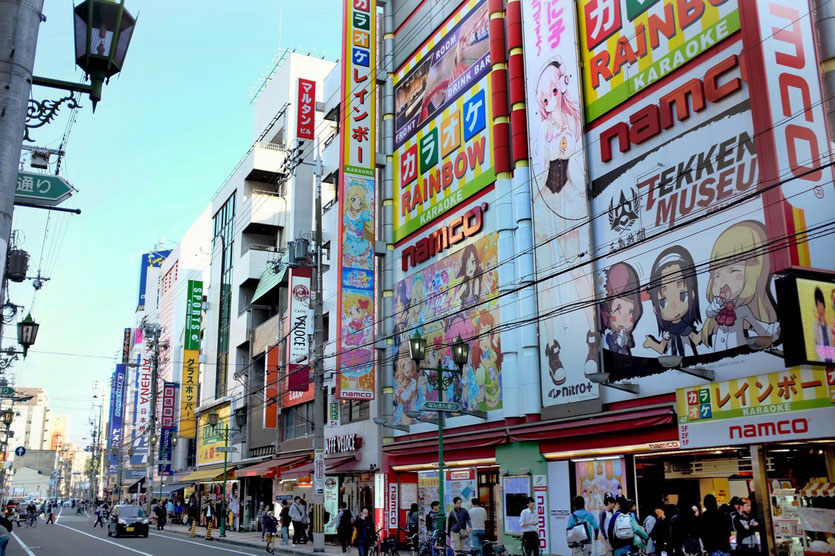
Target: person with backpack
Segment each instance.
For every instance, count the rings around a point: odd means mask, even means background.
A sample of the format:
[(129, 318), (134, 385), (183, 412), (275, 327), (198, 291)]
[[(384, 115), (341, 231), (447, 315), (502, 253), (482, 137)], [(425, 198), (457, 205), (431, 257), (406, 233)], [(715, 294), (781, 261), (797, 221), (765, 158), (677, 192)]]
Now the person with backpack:
[(599, 526), (599, 538), (605, 541), (602, 546), (603, 552), (600, 556), (612, 556), (612, 549), (607, 537), (608, 524), (614, 514), (615, 500), (611, 495), (607, 494), (604, 499), (604, 505), (597, 518)]
[(731, 523), (723, 513), (719, 510), (717, 501), (714, 495), (709, 494), (704, 497), (704, 504), (705, 510), (698, 519), (700, 535), (705, 552), (710, 556), (730, 556), (730, 541)]
[(641, 545), (649, 537), (644, 529), (638, 524), (636, 518), (630, 513), (630, 504), (625, 497), (621, 496), (617, 499), (618, 508), (609, 523), (607, 533), (608, 538), (613, 550), (613, 556), (626, 556), (630, 551), (633, 545)]
[(409, 537), (412, 538), (411, 543), (414, 550), (418, 551), (420, 542), (419, 537), (420, 522), (419, 521), (419, 507), (417, 503), (412, 503), (406, 518), (406, 527)]
[(289, 543), (289, 527), (291, 523), (291, 520), (289, 512), (289, 506), (286, 500), (282, 500), (282, 507), (279, 513), (279, 521), (281, 528), (281, 542), (282, 546), (287, 546)]
[(698, 525), (692, 504), (684, 500), (680, 500), (676, 514), (670, 519), (670, 548), (675, 556), (683, 556), (687, 555), (691, 556), (701, 554), (701, 545), (698, 533)]
[(592, 542), (599, 534), (598, 522), (593, 515), (585, 509), (585, 499), (578, 495), (572, 501), (572, 511), (567, 524), (567, 535), (568, 545), (574, 556), (590, 556), (592, 551)]
[(337, 537), (341, 546), (343, 553), (347, 553), (350, 547), (352, 538), (354, 523), (352, 512), (348, 509), (348, 505), (346, 502), (342, 502), (337, 517)]

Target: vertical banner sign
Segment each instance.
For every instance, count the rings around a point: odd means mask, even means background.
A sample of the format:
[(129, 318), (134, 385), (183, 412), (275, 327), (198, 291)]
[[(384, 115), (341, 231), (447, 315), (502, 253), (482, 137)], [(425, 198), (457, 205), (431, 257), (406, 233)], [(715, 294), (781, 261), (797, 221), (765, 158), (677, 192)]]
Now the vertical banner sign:
[(264, 399), (263, 426), (266, 429), (276, 429), (278, 421), (278, 408), (279, 378), (278, 365), (279, 367), (279, 346), (277, 345), (267, 349), (264, 381), (265, 395)]
[(305, 139), (310, 140), (314, 139), (315, 117), (315, 104), (316, 100), (315, 87), (315, 81), (300, 78), (298, 81), (297, 98), (297, 108), (296, 135), (298, 139)]
[(533, 475), (533, 497), (535, 501), (535, 509), (537, 521), (537, 531), (539, 538), (539, 546), (541, 554), (549, 554), (549, 529), (548, 524), (549, 520), (548, 501), (547, 475)]
[(179, 436), (183, 438), (194, 438), (196, 425), (194, 411), (197, 404), (198, 367), (202, 312), (203, 286), (202, 281), (189, 280), (188, 282), (182, 378), (182, 384), (180, 396), (180, 411)]
[(335, 396), (333, 389), (328, 389), (328, 427), (336, 427), (340, 426), (340, 401)]
[(111, 385), (110, 400), (108, 412), (110, 418), (108, 419), (105, 438), (106, 438), (106, 446), (108, 457), (108, 473), (111, 473), (110, 469), (116, 465), (116, 459), (112, 453), (112, 449), (113, 445), (111, 435), (111, 430), (113, 422), (113, 411), (115, 406), (116, 390), (115, 386), (116, 384), (116, 372), (115, 368), (111, 376)]
[[(525, 70), (527, 81), (528, 128), (531, 141), (530, 157), (533, 186), (533, 207), (540, 314), (551, 315), (540, 323), (540, 352), (543, 406), (559, 405), (598, 398), (598, 386), (587, 379), (586, 374), (597, 372), (596, 318), (593, 303), (593, 281), (590, 267), (579, 267), (546, 279), (542, 275), (552, 275), (583, 260), (583, 254), (591, 253), (588, 204), (586, 194), (587, 173), (584, 153), (581, 90), (576, 73), (578, 68), (574, 1), (568, 0), (523, 0)], [(559, 314), (559, 308), (579, 303), (587, 306)]]
[(175, 403), (177, 384), (172, 382), (164, 382), (162, 401), (162, 408), (161, 427), (163, 428), (176, 429), (176, 418)]
[(398, 500), (398, 483), (393, 481), (388, 483), (388, 488), (386, 506), (386, 513), (387, 529), (398, 530), (399, 515)]
[(374, 398), (373, 340), (374, 302), (375, 185), (376, 119), (376, 0), (344, 0), (342, 75), (342, 132), (339, 203), (341, 218), (339, 223), (338, 292), (338, 309), (340, 320), (337, 330), (337, 398), (369, 400)]
[(375, 500), (374, 507), (374, 516), (375, 530), (385, 529), (386, 525), (386, 521), (385, 514), (387, 506), (386, 501), (388, 490), (388, 476), (384, 473), (376, 473), (374, 476), (374, 496)]
[(158, 471), (161, 476), (169, 476), (173, 474), (172, 468), (173, 448), (173, 440), (175, 432), (173, 428), (161, 428), (159, 451), (158, 454), (158, 459), (161, 462), (158, 466)]
[(309, 353), (309, 343), (307, 329), (310, 300), (310, 269), (293, 269), (290, 280), (289, 297), (288, 304), (290, 316), (287, 335), (287, 346), (288, 362), (283, 380), (284, 385), (281, 400), (281, 407), (290, 407), (313, 400), (315, 391), (310, 385), (310, 369), (307, 360)]
[(122, 360), (122, 364), (127, 364), (131, 349), (132, 345), (131, 341), (132, 337), (132, 328), (125, 328), (123, 337)]
[(150, 348), (146, 345), (142, 348), (141, 361), (138, 372), (137, 424), (138, 429), (137, 434), (141, 435), (149, 421), (151, 413), (152, 381), (152, 365), (151, 361), (152, 355)]
[(319, 495), (323, 495), (325, 486), (325, 470), (324, 449), (316, 449), (314, 453), (314, 494)]
[[(124, 410), (126, 379), (126, 365), (120, 363), (116, 368), (113, 378), (112, 391), (112, 402), (110, 416), (110, 428), (109, 443), (110, 447), (120, 449), (122, 441), (124, 422)], [(110, 455), (110, 464), (109, 473), (113, 474), (117, 471), (118, 461), (115, 455)]]
[[(139, 418), (139, 384), (142, 362), (143, 362), (144, 348), (141, 348), (139, 354), (137, 354), (136, 366), (131, 372), (131, 377), (133, 384), (133, 406), (131, 433), (131, 438), (133, 449), (133, 455), (130, 456), (131, 465), (145, 465), (147, 461), (147, 448), (146, 437), (140, 433)], [(135, 336), (135, 344), (142, 344), (143, 340), (142, 336), (141, 329), (137, 329), (137, 333)]]

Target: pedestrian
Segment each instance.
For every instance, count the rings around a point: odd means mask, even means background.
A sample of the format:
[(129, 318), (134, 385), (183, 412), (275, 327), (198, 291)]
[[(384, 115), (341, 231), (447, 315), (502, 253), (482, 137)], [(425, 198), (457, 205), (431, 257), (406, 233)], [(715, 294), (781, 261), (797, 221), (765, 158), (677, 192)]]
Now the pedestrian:
[(174, 522), (175, 522), (174, 517), (175, 505), (173, 499), (167, 499), (165, 502), (165, 506), (166, 514), (167, 518)]
[[(340, 509), (337, 516), (337, 536), (343, 553), (347, 553), (351, 544), (351, 539), (354, 527), (354, 521), (352, 513), (348, 508), (347, 503), (343, 501), (340, 505)], [(412, 504), (413, 508), (417, 508), (417, 504)]]
[(616, 499), (617, 505), (617, 509), (614, 513), (609, 523), (607, 530), (607, 534), (610, 543), (613, 549), (613, 556), (624, 556), (628, 554), (636, 543), (636, 536), (641, 541), (646, 541), (648, 537), (647, 533), (637, 522), (636, 518), (631, 514), (629, 501), (624, 496), (620, 496)]
[(272, 547), (277, 531), (277, 521), (272, 511), (268, 511), (263, 519), (263, 524), (265, 532), (266, 546), (266, 551), (269, 553), (274, 553)]
[(530, 555), (539, 556), (539, 539), (537, 529), (537, 519), (535, 511), (535, 500), (531, 497), (527, 497), (527, 507), (522, 510), (519, 521), (523, 536), (522, 541), (523, 552), (526, 556)]
[(730, 556), (730, 542), (731, 524), (727, 517), (719, 510), (717, 501), (714, 495), (709, 494), (704, 497), (704, 504), (705, 510), (699, 518), (699, 527), (700, 535), (704, 549), (708, 556)]
[(229, 502), (229, 510), (232, 515), (232, 530), (237, 531), (239, 527), (240, 502), (238, 498), (237, 494), (233, 494)]
[(480, 499), (476, 498), (471, 500), (472, 507), (468, 510), (472, 526), (472, 548), (475, 556), (480, 556), (482, 551), (485, 534), (486, 524), (486, 511)]
[(453, 508), (450, 513), (450, 517), (447, 523), (447, 532), (452, 540), (453, 551), (466, 551), (466, 540), (471, 534), (473, 528), (470, 516), (468, 510), (462, 506), (462, 499), (459, 495), (453, 498)]
[(644, 525), (645, 529), (650, 536), (647, 547), (648, 554), (659, 555), (668, 552), (669, 536), (669, 522), (666, 517), (663, 504), (659, 503), (653, 507), (653, 511), (647, 518)]
[(604, 541), (602, 545), (603, 554), (600, 556), (612, 556), (613, 549), (608, 541), (607, 531), (609, 522), (613, 516), (615, 504), (615, 499), (609, 494), (605, 494), (603, 507), (599, 513), (597, 520), (599, 525), (599, 538)]
[(102, 520), (102, 508), (103, 504), (97, 502), (94, 509), (94, 513), (96, 517), (96, 521), (94, 523), (94, 529), (97, 525), (101, 525), (102, 528), (104, 528), (104, 524)]
[(46, 520), (46, 524), (53, 524), (55, 523), (54, 518), (54, 506), (52, 500), (47, 503), (46, 513), (47, 515)]
[(282, 500), (282, 507), (279, 514), (280, 525), (281, 527), (282, 546), (287, 546), (289, 543), (289, 527), (291, 523), (291, 520), (289, 512), (289, 506), (286, 500)]
[(305, 509), (307, 517), (308, 517), (306, 533), (306, 538), (309, 542), (313, 542), (314, 526), (314, 514), (312, 504), (311, 504), (308, 510), (308, 505), (305, 505)]
[(572, 500), (572, 511), (567, 524), (567, 535), (569, 539), (568, 545), (571, 549), (573, 556), (590, 556), (592, 551), (592, 543), (593, 539), (597, 538), (599, 532), (598, 523), (594, 516), (585, 509), (585, 499), (579, 495)]
[(356, 538), (355, 543), (358, 549), (359, 556), (367, 556), (368, 550), (371, 545), (374, 541), (374, 527), (369, 516), (369, 511), (367, 508), (363, 508), (358, 519), (355, 520)]
[(431, 535), (435, 533), (438, 529), (439, 501), (432, 501), (430, 505), (430, 510), (426, 516), (426, 528), (427, 532)]
[(295, 547), (299, 544), (301, 544), (304, 539), (305, 522), (307, 518), (304, 507), (299, 496), (295, 496), (292, 504), (289, 510), (289, 515), (291, 519), (293, 527), (293, 533), (292, 546)]
[(164, 531), (164, 527), (166, 523), (167, 518), (166, 514), (166, 510), (161, 499), (156, 502), (153, 508), (154, 513), (157, 519), (157, 531)]
[(759, 524), (753, 516), (751, 512), (751, 501), (747, 498), (742, 498), (739, 500), (740, 508), (733, 519), (733, 528), (736, 535), (736, 553), (740, 556), (749, 556), (757, 553), (757, 542), (756, 535)]
[(6, 552), (6, 548), (10, 540), (11, 533), (13, 528), (13, 523), (4, 516), (0, 514), (0, 556), (5, 556)]
[(263, 527), (263, 519), (266, 514), (266, 510), (263, 502), (259, 502), (259, 508), (256, 514), (255, 520), (260, 531), (261, 535), (262, 543), (265, 539), (265, 533)]
[(409, 539), (408, 540), (416, 553), (419, 548), (419, 532), (420, 528), (419, 511), (419, 507), (417, 503), (412, 503), (406, 518), (407, 531)]
[(675, 515), (670, 520), (670, 548), (675, 556), (695, 555), (701, 553), (701, 544), (698, 535), (698, 524), (693, 506), (691, 503), (681, 500)]

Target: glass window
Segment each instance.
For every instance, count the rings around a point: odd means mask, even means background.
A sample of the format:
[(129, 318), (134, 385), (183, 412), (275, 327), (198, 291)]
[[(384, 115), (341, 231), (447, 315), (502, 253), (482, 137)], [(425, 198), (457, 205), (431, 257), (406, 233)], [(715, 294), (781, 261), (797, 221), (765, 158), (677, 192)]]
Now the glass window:
[(346, 423), (359, 421), (368, 419), (370, 416), (370, 401), (350, 400), (342, 400), (340, 406), (340, 420), (342, 424)]
[(213, 241), (213, 249), (218, 236), (220, 240), (220, 261), (221, 267), (218, 327), (217, 362), (215, 392), (215, 398), (225, 397), (227, 391), (229, 341), (231, 314), (232, 280), (235, 203), (235, 194), (234, 192), (215, 215), (213, 225), (214, 230)]

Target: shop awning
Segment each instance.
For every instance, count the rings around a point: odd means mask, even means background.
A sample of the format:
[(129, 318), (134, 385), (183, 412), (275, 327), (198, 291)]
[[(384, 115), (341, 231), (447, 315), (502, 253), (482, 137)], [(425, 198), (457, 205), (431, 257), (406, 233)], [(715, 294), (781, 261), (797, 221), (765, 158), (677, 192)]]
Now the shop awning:
[(256, 303), (261, 297), (269, 292), (283, 281), (287, 272), (288, 266), (282, 264), (278, 273), (275, 272), (272, 267), (268, 267), (261, 275), (252, 299), (250, 303)]
[[(296, 479), (308, 476), (313, 473), (313, 463), (310, 462), (303, 465), (281, 472), (281, 479)], [(338, 472), (340, 467), (356, 460), (357, 456), (353, 454), (349, 456), (326, 458), (326, 472)]]
[(257, 477), (270, 478), (274, 477), (281, 468), (298, 466), (310, 460), (308, 457), (295, 455), (282, 458), (273, 459), (258, 463), (241, 469), (235, 472), (235, 478), (246, 478)]
[(164, 484), (161, 488), (157, 487), (154, 493), (156, 496), (160, 496), (164, 498), (169, 497), (174, 493), (187, 487), (191, 485), (183, 483), (173, 483), (171, 484)]
[[(200, 469), (180, 479), (185, 482), (195, 482), (221, 480), (223, 477), (223, 469), (214, 468), (210, 469)], [(230, 466), (227, 470), (227, 480), (234, 477), (234, 466)]]
[(809, 482), (801, 491), (801, 495), (805, 497), (812, 497), (835, 496), (835, 483), (831, 482)]

